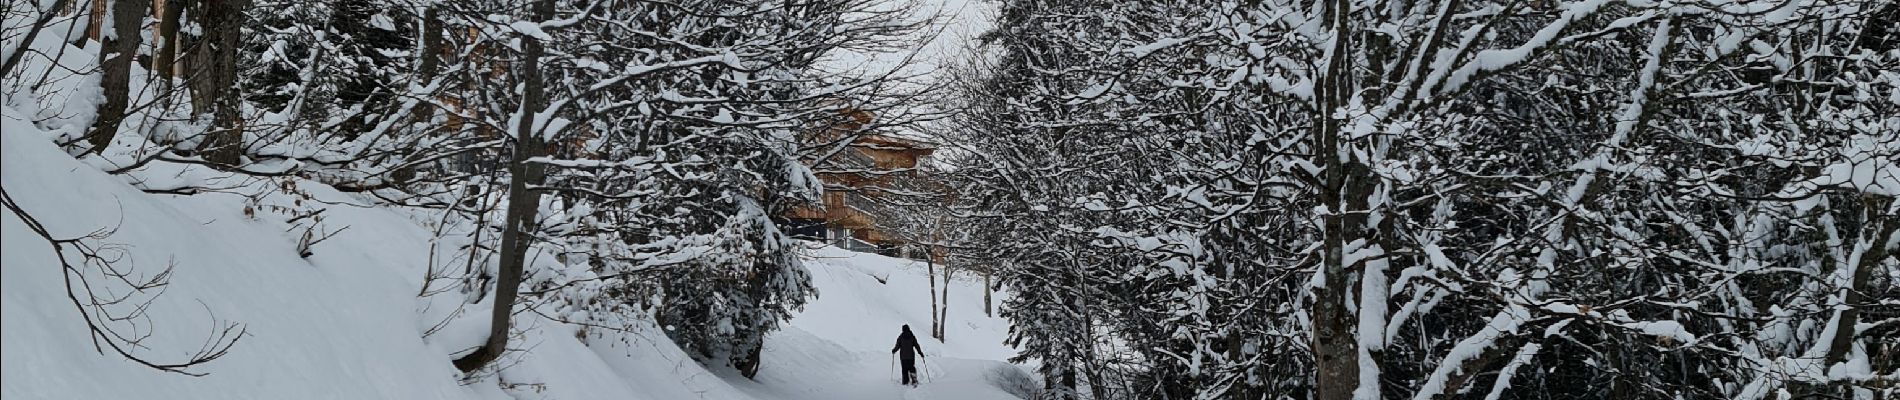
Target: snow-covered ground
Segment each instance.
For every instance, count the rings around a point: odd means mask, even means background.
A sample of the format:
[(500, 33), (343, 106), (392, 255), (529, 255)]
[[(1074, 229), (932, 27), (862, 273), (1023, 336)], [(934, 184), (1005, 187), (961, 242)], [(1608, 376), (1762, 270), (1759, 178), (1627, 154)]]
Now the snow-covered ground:
[(949, 296), (949, 319), (943, 344), (927, 336), (930, 325), (929, 285), (923, 265), (914, 262), (826, 247), (818, 250), (808, 265), (821, 294), (785, 329), (768, 337), (764, 364), (755, 393), (763, 397), (822, 399), (889, 399), (908, 390), (899, 386), (890, 353), (902, 324), (911, 325), (925, 350), (926, 384), (910, 392), (918, 398), (1000, 399), (1013, 397), (990, 384), (991, 375), (1019, 367), (1000, 362), (1015, 353), (1001, 344), (1008, 329), (1005, 320), (983, 316), (981, 283), (960, 279), (952, 284)]
[[(227, 356), (191, 370), (209, 375), (193, 377), (154, 370), (96, 351), (76, 308), (67, 298), (52, 247), (11, 211), (0, 212), (0, 319), (0, 397), (11, 399), (768, 399), (1015, 398), (989, 382), (997, 374), (1024, 374), (1019, 367), (1000, 362), (1014, 352), (1001, 343), (1008, 326), (1002, 319), (983, 317), (980, 282), (962, 279), (950, 285), (948, 344), (924, 338), (930, 381), (916, 389), (898, 386), (887, 354), (902, 323), (922, 333), (929, 331), (930, 294), (922, 263), (827, 248), (813, 249), (808, 267), (820, 295), (784, 329), (769, 336), (758, 379), (747, 380), (728, 368), (702, 368), (654, 327), (576, 337), (577, 327), (522, 313), (516, 319), (526, 334), (511, 347), (526, 349), (504, 357), (502, 373), (465, 381), (449, 362), (466, 329), (456, 325), (425, 336), (440, 319), (443, 296), (418, 298), (434, 235), (423, 217), (370, 204), (370, 200), (303, 180), (290, 185), (219, 176), (204, 170), (162, 164), (136, 176), (148, 187), (164, 186), (153, 179), (222, 183), (229, 191), (185, 196), (144, 193), (127, 182), (134, 177), (108, 174), (61, 151), (17, 109), (8, 105), (0, 129), (0, 177), (9, 196), (59, 238), (75, 237), (104, 228), (114, 232), (96, 243), (122, 250), (124, 264), (149, 274), (175, 265), (169, 285), (153, 304), (139, 332), (152, 334), (133, 353), (161, 362), (182, 360), (201, 348), (219, 320), (240, 323), (247, 332)], [(294, 221), (282, 209), (325, 209), (322, 230), (339, 233), (315, 246), (309, 258), (299, 257), (295, 245), (310, 220)]]

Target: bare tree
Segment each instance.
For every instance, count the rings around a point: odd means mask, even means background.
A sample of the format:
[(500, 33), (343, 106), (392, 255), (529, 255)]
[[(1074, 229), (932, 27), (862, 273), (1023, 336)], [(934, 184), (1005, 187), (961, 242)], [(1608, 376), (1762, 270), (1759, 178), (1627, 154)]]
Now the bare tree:
[[(506, 349), (511, 317), (522, 280), (523, 267), (535, 227), (540, 195), (530, 187), (540, 186), (545, 166), (530, 161), (541, 155), (543, 127), (532, 121), (547, 108), (547, 97), (543, 80), (541, 59), (545, 45), (540, 38), (523, 35), (521, 59), (514, 65), (522, 87), (522, 104), (516, 114), (518, 122), (515, 135), (516, 145), (509, 168), (508, 204), (503, 222), (500, 263), (492, 307), (489, 336), (482, 346), (454, 361), (456, 367), (465, 372), (473, 371), (489, 364), (499, 357)], [(556, 0), (539, 0), (532, 5), (529, 17), (536, 21), (552, 19)]]

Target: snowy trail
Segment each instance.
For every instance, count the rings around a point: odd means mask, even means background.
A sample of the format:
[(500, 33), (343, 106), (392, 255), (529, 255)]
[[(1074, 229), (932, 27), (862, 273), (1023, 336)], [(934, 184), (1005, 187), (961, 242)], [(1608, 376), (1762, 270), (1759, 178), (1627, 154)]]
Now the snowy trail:
[[(573, 326), (540, 320), (528, 341), (536, 346), (527, 359), (507, 372), (507, 381), (546, 384), (541, 391), (511, 393), (517, 400), (591, 398), (844, 400), (933, 399), (1021, 399), (994, 383), (999, 377), (1016, 378), (1006, 381), (1033, 382), (1028, 368), (1003, 362), (1016, 352), (1002, 343), (1008, 329), (1007, 320), (983, 315), (980, 276), (961, 273), (950, 285), (948, 340), (941, 343), (929, 336), (930, 294), (925, 265), (911, 261), (826, 247), (812, 250), (806, 264), (819, 295), (780, 330), (767, 336), (757, 379), (747, 379), (729, 367), (703, 367), (666, 339), (657, 326), (640, 327), (636, 333), (587, 337), (584, 344), (560, 339), (573, 336)], [(908, 323), (918, 335), (927, 358), (925, 383), (913, 389), (898, 384), (890, 352), (900, 328)], [(613, 381), (615, 377), (626, 382), (623, 387), (588, 382)], [(994, 301), (1000, 303), (1008, 293), (996, 292)], [(571, 355), (593, 353), (597, 358)]]
[[(855, 352), (845, 355), (848, 360), (823, 367), (779, 368), (762, 372), (759, 381), (762, 391), (754, 392), (762, 398), (806, 399), (892, 399), (897, 398), (920, 399), (1012, 399), (1016, 397), (996, 387), (986, 379), (992, 368), (1014, 368), (993, 360), (977, 360), (937, 357), (925, 359), (919, 377), (925, 381), (914, 388), (901, 385), (898, 380), (896, 369), (888, 353), (868, 352)], [(788, 349), (808, 349), (812, 347), (792, 347)], [(784, 366), (768, 364), (767, 368)], [(785, 332), (798, 335), (802, 332)]]
[[(948, 340), (941, 343), (927, 335), (930, 325), (930, 288), (925, 265), (913, 261), (827, 248), (818, 249), (807, 265), (821, 294), (784, 329), (768, 337), (761, 373), (754, 382), (736, 383), (761, 398), (808, 399), (1017, 399), (991, 382), (994, 375), (1023, 371), (1020, 367), (1002, 361), (1015, 353), (1001, 342), (1008, 329), (1006, 320), (983, 316), (980, 278), (974, 282), (960, 278), (950, 283)], [(919, 334), (925, 356), (919, 372), (924, 383), (915, 388), (900, 386), (890, 351), (901, 325), (908, 324)], [(993, 301), (1001, 301), (1002, 292)]]

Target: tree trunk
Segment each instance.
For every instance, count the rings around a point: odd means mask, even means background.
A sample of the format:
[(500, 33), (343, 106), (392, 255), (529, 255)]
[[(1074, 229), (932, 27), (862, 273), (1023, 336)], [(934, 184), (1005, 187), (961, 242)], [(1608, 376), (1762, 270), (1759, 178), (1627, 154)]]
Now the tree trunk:
[(183, 11), (188, 6), (189, 0), (157, 0), (155, 6), (159, 8), (159, 20), (154, 40), (157, 47), (153, 56), (153, 64), (152, 71), (156, 73), (161, 83), (161, 90), (168, 90), (170, 86), (170, 80), (175, 77), (179, 39), (178, 32)]
[(102, 35), (103, 26), (107, 15), (107, 0), (91, 0), (89, 8), (89, 14), (88, 23), (85, 34), (86, 38), (96, 41), (104, 42)]
[[(1082, 321), (1082, 337), (1076, 339), (1083, 344), (1081, 353), (1083, 357), (1082, 368), (1088, 383), (1090, 383), (1090, 399), (1107, 399), (1103, 392), (1106, 381), (1102, 375), (1094, 340), (1095, 314), (1092, 309), (1085, 304)], [(1070, 387), (1075, 388), (1075, 383), (1071, 382)]]
[(1066, 392), (1064, 398), (1076, 398), (1075, 393), (1077, 386), (1077, 375), (1073, 366), (1069, 368), (1065, 368), (1062, 375), (1062, 380), (1063, 390)]
[[(539, 64), (544, 52), (543, 43), (532, 37), (521, 37), (523, 56), (517, 69), (523, 88), (522, 104), (518, 113), (520, 122), (517, 127), (517, 145), (510, 164), (509, 204), (506, 213), (501, 247), (502, 251), (492, 312), (489, 336), (483, 346), (452, 363), (463, 372), (474, 371), (496, 360), (506, 349), (513, 305), (522, 279), (523, 266), (538, 207), (539, 194), (529, 190), (529, 186), (540, 184), (543, 168), (527, 161), (541, 153), (542, 141), (531, 116), (541, 113), (547, 102)], [(552, 17), (554, 5), (553, 0), (540, 0), (534, 4), (532, 20), (545, 20)]]
[[(431, 6), (423, 13), (421, 26), (421, 48), (419, 52), (419, 66), (415, 75), (416, 85), (425, 86), (435, 81), (439, 73), (443, 49), (443, 28), (440, 18), (440, 7)], [(436, 108), (432, 102), (422, 102), (415, 106), (410, 115), (410, 122), (423, 123), (429, 122), (436, 114)], [(391, 172), (389, 180), (396, 183), (404, 183), (412, 181), (421, 165), (409, 165)], [(441, 129), (434, 132), (445, 134)]]
[(1335, 110), (1345, 106), (1352, 91), (1348, 60), (1351, 32), (1347, 27), (1350, 7), (1345, 0), (1333, 0), (1325, 3), (1327, 23), (1334, 36), (1334, 47), (1316, 96), (1314, 122), (1318, 125), (1314, 139), (1315, 161), (1323, 170), (1317, 200), (1330, 212), (1319, 216), (1323, 224), (1323, 254), (1319, 272), (1322, 286), (1313, 290), (1313, 349), (1317, 371), (1314, 400), (1348, 400), (1359, 384), (1357, 344), (1345, 294), (1349, 291), (1344, 247), (1359, 228), (1346, 217), (1346, 191), (1350, 178), (1347, 166), (1339, 155), (1341, 147), (1340, 122), (1330, 116)]
[(186, 85), (190, 88), (194, 115), (211, 114), (212, 123), (205, 139), (199, 146), (205, 160), (225, 166), (237, 166), (243, 153), (243, 127), (238, 114), (241, 98), (233, 89), (236, 80), (237, 48), (240, 43), (248, 0), (211, 0), (194, 9), (195, 20), (202, 27), (203, 35), (192, 47), (187, 64), (189, 75)]
[[(762, 331), (756, 333), (744, 335), (737, 342), (740, 357), (731, 359), (733, 365), (746, 379), (754, 379), (762, 364), (763, 337), (766, 333)], [(747, 295), (753, 299), (765, 299), (769, 297), (770, 285), (778, 276), (775, 265), (770, 269), (760, 271), (756, 270), (748, 277), (746, 285)], [(761, 268), (756, 264), (751, 268)]]
[[(947, 329), (948, 321), (947, 317), (948, 295), (953, 272), (949, 265), (945, 265), (943, 269), (944, 274), (941, 297), (942, 304), (938, 311), (938, 318), (941, 322), (938, 325), (935, 335), (939, 340), (942, 343), (947, 341)], [(934, 251), (926, 257), (934, 258)]]
[(936, 270), (934, 261), (934, 257), (927, 256), (925, 257), (927, 265), (927, 272), (926, 276), (930, 286), (928, 291), (931, 297), (931, 308), (930, 315), (932, 318), (932, 324), (930, 334), (933, 338), (939, 338), (941, 343), (941, 339), (937, 334), (941, 323), (938, 312), (939, 308), (937, 292)]
[(1848, 271), (1848, 287), (1838, 289), (1843, 292), (1833, 337), (1827, 338), (1830, 342), (1823, 366), (1830, 366), (1845, 361), (1858, 335), (1856, 327), (1860, 321), (1861, 308), (1869, 306), (1870, 300), (1866, 294), (1870, 290), (1869, 283), (1873, 271), (1888, 258), (1895, 255), (1889, 253), (1887, 245), (1895, 235), (1900, 235), (1900, 217), (1883, 214), (1889, 202), (1894, 200), (1867, 195), (1862, 202), (1862, 212), (1865, 218), (1862, 224), (1866, 229), (1867, 234), (1856, 239), (1868, 247), (1860, 255), (1858, 263), (1840, 266), (1852, 269)]
[(992, 292), (992, 275), (996, 266), (992, 265), (984, 271), (983, 292), (983, 305), (985, 317), (993, 317)]
[(109, 145), (125, 116), (129, 101), (130, 71), (140, 43), (139, 29), (147, 7), (142, 0), (115, 0), (112, 11), (115, 37), (111, 44), (101, 46), (101, 55), (103, 74), (101, 83), (106, 101), (99, 106), (94, 126), (87, 140), (91, 146), (89, 152), (98, 153)]
[(439, 72), (444, 49), (443, 26), (440, 15), (440, 6), (431, 6), (424, 12), (422, 24), (422, 46), (418, 71), (418, 76), (424, 84), (436, 77)]
[(734, 360), (734, 366), (742, 375), (748, 379), (755, 378), (762, 363), (762, 343), (755, 344), (747, 344), (744, 350), (744, 357)]

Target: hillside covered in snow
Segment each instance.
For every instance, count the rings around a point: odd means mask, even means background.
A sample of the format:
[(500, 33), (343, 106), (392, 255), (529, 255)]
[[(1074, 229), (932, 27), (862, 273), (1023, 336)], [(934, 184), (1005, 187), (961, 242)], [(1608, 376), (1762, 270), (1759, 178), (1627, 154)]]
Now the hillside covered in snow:
[[(421, 296), (431, 237), (426, 216), (366, 205), (370, 200), (304, 181), (297, 194), (283, 194), (275, 183), (237, 182), (225, 193), (188, 196), (146, 193), (65, 154), (9, 110), (0, 148), (7, 196), (58, 238), (80, 237), (105, 228), (111, 233), (89, 242), (118, 256), (116, 264), (150, 275), (171, 267), (170, 283), (151, 302), (142, 319), (125, 323), (127, 331), (149, 336), (133, 352), (159, 362), (188, 359), (225, 323), (237, 324), (243, 333), (225, 356), (190, 370), (201, 377), (158, 371), (95, 350), (81, 317), (62, 290), (63, 272), (49, 244), (11, 210), (0, 215), (4, 320), (2, 397), (13, 399), (614, 399), (887, 399), (891, 398), (1006, 399), (1017, 396), (992, 382), (1030, 382), (1026, 371), (1001, 361), (1014, 353), (1001, 343), (1007, 323), (984, 315), (980, 282), (957, 280), (950, 282), (948, 343), (926, 342), (930, 382), (916, 389), (898, 386), (887, 356), (900, 324), (929, 327), (929, 287), (922, 263), (819, 246), (804, 252), (818, 295), (781, 330), (768, 336), (760, 376), (748, 380), (729, 369), (703, 367), (653, 326), (629, 331), (594, 330), (524, 314), (520, 349), (504, 357), (499, 372), (467, 381), (449, 363), (457, 335), (479, 334), (442, 328), (445, 305)], [(299, 224), (268, 210), (302, 203), (325, 209), (323, 225), (339, 232), (298, 256)], [(217, 174), (182, 167), (173, 173), (217, 179)]]

